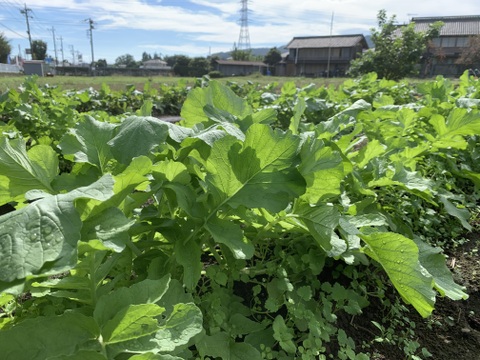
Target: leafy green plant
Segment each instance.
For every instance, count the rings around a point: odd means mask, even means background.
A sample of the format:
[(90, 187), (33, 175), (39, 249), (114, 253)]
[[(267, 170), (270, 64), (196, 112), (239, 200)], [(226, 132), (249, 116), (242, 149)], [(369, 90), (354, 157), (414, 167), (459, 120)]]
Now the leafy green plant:
[[(429, 228), (453, 225), (469, 229), (469, 210), (477, 206), (467, 199), (466, 191), (477, 191), (478, 174), (475, 138), (479, 132), (479, 110), (444, 106), (441, 114), (427, 105), (391, 104), (395, 97), (374, 98), (374, 105), (361, 98), (349, 102), (344, 91), (284, 86), (280, 97), (264, 102), (253, 84), (244, 97), (258, 100), (254, 105), (223, 84), (204, 79), (186, 95), (181, 112), (182, 122), (172, 124), (147, 115), (153, 110), (153, 99), (145, 99), (136, 113), (102, 116), (97, 112), (78, 114), (74, 124), (56, 141), (28, 144), (20, 135), (1, 134), (0, 149), (0, 205), (8, 204), (15, 210), (0, 216), (0, 346), (10, 358), (74, 359), (84, 357), (103, 359), (242, 359), (367, 359), (370, 349), (355, 343), (343, 321), (362, 314), (373, 299), (395, 305), (395, 312), (387, 316), (391, 327), (377, 321), (381, 338), (403, 348), (406, 355), (422, 356), (414, 338), (413, 325), (403, 311), (407, 305), (425, 317), (431, 314), (438, 294), (458, 301), (468, 296), (452, 279), (440, 247), (426, 235)], [(318, 100), (341, 101), (323, 108), (321, 118), (310, 120)], [(73, 163), (69, 172), (59, 172), (59, 157)], [(31, 338), (36, 339), (27, 353), (20, 345)], [(458, 170), (468, 166), (469, 171), (460, 176)], [(384, 295), (390, 288), (394, 301)], [(364, 81), (379, 86), (374, 78)], [(266, 90), (264, 98), (275, 98)], [(464, 164), (452, 160), (458, 155)]]

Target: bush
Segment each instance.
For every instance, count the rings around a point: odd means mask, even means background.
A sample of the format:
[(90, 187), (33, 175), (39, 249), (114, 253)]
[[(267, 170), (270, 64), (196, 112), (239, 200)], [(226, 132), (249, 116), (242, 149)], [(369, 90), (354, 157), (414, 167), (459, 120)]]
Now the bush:
[(208, 74), (208, 75), (211, 79), (215, 78), (219, 78), (223, 77), (223, 75), (220, 71), (216, 71), (216, 70), (214, 71), (210, 71)]

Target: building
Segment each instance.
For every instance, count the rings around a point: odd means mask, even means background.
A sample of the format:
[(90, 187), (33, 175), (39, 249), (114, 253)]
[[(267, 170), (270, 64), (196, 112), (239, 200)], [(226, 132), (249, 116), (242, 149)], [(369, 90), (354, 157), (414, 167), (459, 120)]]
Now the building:
[(143, 63), (143, 68), (148, 69), (155, 69), (168, 70), (172, 69), (166, 64), (168, 63), (164, 61), (159, 59), (151, 59), (153, 60), (148, 60), (144, 62)]
[(215, 60), (215, 70), (219, 71), (224, 76), (239, 76), (250, 75), (254, 73), (267, 74), (268, 65), (262, 62), (254, 61), (246, 61), (224, 60)]
[(466, 16), (428, 17), (415, 17), (410, 20), (415, 24), (415, 31), (427, 31), (430, 24), (439, 21), (443, 22), (444, 24), (440, 31), (439, 37), (434, 39), (429, 46), (429, 54), (431, 58), (421, 65), (420, 75), (427, 76), (443, 75), (446, 76), (459, 76), (467, 69), (467, 65), (457, 63), (462, 51), (469, 46), (469, 40), (472, 36), (476, 36), (480, 35), (480, 15), (468, 15)]
[[(363, 34), (355, 34), (353, 35), (319, 36), (301, 37), (294, 37), (287, 46), (289, 52), (286, 58), (279, 66), (277, 74), (283, 74), (287, 76), (308, 76), (312, 77), (327, 76), (343, 76), (348, 69), (350, 62), (357, 57), (364, 51), (368, 49), (368, 44)], [(284, 69), (280, 69), (283, 65)]]
[(37, 75), (41, 77), (55, 73), (54, 72), (54, 70), (43, 60), (27, 60), (23, 62), (24, 75)]

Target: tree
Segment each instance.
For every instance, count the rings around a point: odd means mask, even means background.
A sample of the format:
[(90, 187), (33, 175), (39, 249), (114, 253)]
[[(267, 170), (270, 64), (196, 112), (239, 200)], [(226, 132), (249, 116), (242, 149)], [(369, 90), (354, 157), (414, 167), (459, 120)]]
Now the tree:
[(439, 22), (430, 25), (426, 32), (416, 32), (414, 23), (402, 26), (395, 25), (395, 15), (387, 19), (386, 10), (380, 10), (377, 16), (378, 22), (378, 29), (372, 29), (372, 40), (375, 45), (375, 49), (366, 51), (358, 58), (352, 61), (348, 74), (356, 76), (372, 72), (376, 72), (379, 77), (394, 80), (398, 80), (407, 76), (415, 73), (415, 66), (420, 63), (428, 42), (431, 39), (438, 36), (443, 23)]
[(107, 67), (107, 63), (106, 59), (98, 59), (96, 62), (96, 68), (102, 69), (100, 68), (105, 68)]
[(115, 63), (116, 66), (124, 66), (128, 68), (134, 68), (138, 67), (138, 66), (134, 58), (131, 54), (124, 54), (126, 55), (122, 55), (116, 58)]
[(9, 42), (6, 38), (3, 33), (0, 33), (0, 63), (7, 63), (7, 61), (8, 57), (11, 52), (11, 46)]
[(32, 55), (32, 59), (37, 60), (44, 60), (46, 56), (47, 50), (47, 43), (41, 40), (33, 40), (32, 43), (32, 47), (31, 51)]
[(188, 56), (180, 55), (176, 55), (175, 62), (173, 66), (173, 70), (176, 75), (181, 76), (189, 76), (189, 71), (190, 59)]
[(469, 43), (467, 47), (463, 48), (459, 58), (456, 61), (457, 64), (465, 65), (467, 67), (480, 67), (480, 35), (476, 35), (469, 38)]
[(251, 56), (251, 52), (247, 50), (241, 50), (237, 48), (236, 44), (234, 44), (234, 48), (233, 49), (230, 53), (232, 57), (233, 60), (240, 61), (246, 61), (250, 60)]
[(271, 66), (273, 66), (280, 62), (282, 59), (282, 57), (280, 51), (275, 47), (273, 48), (271, 48), (267, 54), (265, 56), (263, 60), (264, 62), (265, 63)]
[(204, 75), (208, 74), (210, 70), (210, 63), (206, 58), (202, 57), (196, 57), (192, 59), (191, 59), (189, 63), (189, 72), (190, 76), (198, 77), (202, 77)]
[(146, 62), (147, 61), (152, 60), (152, 56), (146, 52), (143, 52), (142, 55), (142, 62)]

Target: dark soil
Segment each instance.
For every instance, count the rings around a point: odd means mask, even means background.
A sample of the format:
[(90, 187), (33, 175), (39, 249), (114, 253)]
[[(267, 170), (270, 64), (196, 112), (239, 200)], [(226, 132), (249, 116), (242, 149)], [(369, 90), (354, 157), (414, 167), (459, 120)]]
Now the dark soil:
[[(435, 309), (431, 317), (424, 319), (413, 309), (404, 315), (415, 322), (415, 336), (421, 348), (425, 348), (433, 355), (425, 359), (443, 360), (480, 360), (480, 253), (480, 233), (473, 233), (468, 235), (468, 241), (450, 252), (448, 259), (448, 265), (452, 271), (456, 282), (466, 287), (469, 299), (461, 301), (453, 301), (447, 298), (437, 297)], [(356, 344), (369, 343), (372, 359), (393, 360), (406, 359), (405, 353), (399, 347), (372, 341), (379, 334), (379, 330), (370, 321), (379, 321), (379, 314), (385, 311), (379, 303), (372, 302), (368, 308), (364, 309), (364, 314), (350, 322), (350, 329), (349, 334), (354, 339)], [(422, 359), (426, 358), (419, 351), (418, 354)]]

